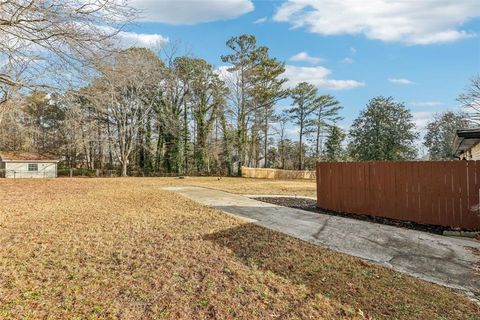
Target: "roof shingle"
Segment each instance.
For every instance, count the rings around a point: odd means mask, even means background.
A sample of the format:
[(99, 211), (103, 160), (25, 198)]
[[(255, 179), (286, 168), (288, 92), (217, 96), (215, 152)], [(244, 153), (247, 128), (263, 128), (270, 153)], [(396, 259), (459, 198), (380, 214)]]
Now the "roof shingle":
[(0, 151), (0, 158), (1, 160), (20, 161), (24, 160), (27, 161), (32, 161), (36, 160), (40, 161), (51, 160), (58, 160), (58, 157), (52, 156), (54, 155), (35, 153), (36, 152), (31, 152), (9, 151)]

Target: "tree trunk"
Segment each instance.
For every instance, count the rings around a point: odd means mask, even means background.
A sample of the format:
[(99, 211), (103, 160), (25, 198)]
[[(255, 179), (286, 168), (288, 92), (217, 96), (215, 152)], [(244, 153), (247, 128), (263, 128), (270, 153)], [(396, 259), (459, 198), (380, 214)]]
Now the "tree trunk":
[(206, 134), (207, 134), (205, 126), (203, 119), (198, 119), (197, 122), (197, 144), (195, 158), (197, 173), (201, 174), (205, 173), (206, 161), (206, 151), (207, 139)]
[(162, 128), (160, 124), (160, 119), (157, 118), (157, 131), (158, 137), (156, 146), (155, 157), (155, 163), (154, 161), (155, 170), (158, 174), (162, 166), (163, 158), (162, 160), (163, 153), (164, 141)]
[(230, 150), (231, 146), (231, 144), (224, 112), (223, 111), (220, 115), (221, 126), (223, 133), (223, 157), (227, 172), (228, 177), (229, 176), (233, 174), (232, 162)]
[(108, 143), (109, 161), (109, 168), (112, 169), (113, 167), (113, 158), (112, 145), (110, 127), (110, 123), (107, 117), (106, 121), (107, 125)]
[(316, 158), (319, 158), (320, 152), (320, 132), (321, 128), (319, 124), (317, 127), (316, 142)]
[(122, 160), (121, 165), (122, 165), (121, 170), (121, 175), (122, 177), (126, 177), (128, 176), (127, 171), (127, 167), (128, 161), (126, 160)]
[(183, 132), (184, 138), (184, 171), (185, 175), (188, 175), (188, 113), (186, 99), (184, 102), (184, 134)]
[(245, 128), (244, 119), (240, 119), (239, 124), (238, 131), (237, 129), (238, 150), (238, 154), (239, 158), (238, 162), (237, 175), (241, 177), (241, 167), (244, 165), (245, 161), (245, 153), (246, 135), (244, 132)]
[(102, 137), (101, 122), (100, 118), (98, 118), (97, 125), (98, 129), (97, 130), (97, 137), (98, 157), (98, 161), (99, 165), (98, 167), (103, 170), (104, 168), (104, 159)]
[(268, 168), (267, 158), (268, 146), (268, 117), (266, 114), (265, 118), (265, 122), (264, 135), (265, 135), (264, 140), (264, 168)]
[(299, 170), (302, 170), (303, 168), (303, 148), (302, 144), (303, 132), (303, 123), (301, 123), (300, 128), (299, 145)]
[(144, 155), (145, 159), (145, 171), (149, 176), (153, 168), (152, 167), (152, 132), (151, 123), (152, 121), (151, 114), (150, 112), (147, 118), (145, 137)]

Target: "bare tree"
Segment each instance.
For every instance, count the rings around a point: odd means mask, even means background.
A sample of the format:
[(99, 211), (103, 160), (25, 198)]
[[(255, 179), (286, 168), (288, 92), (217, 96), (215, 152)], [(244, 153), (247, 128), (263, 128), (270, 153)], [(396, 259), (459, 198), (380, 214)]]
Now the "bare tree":
[[(14, 86), (0, 82), (0, 126), (5, 115), (7, 111), (13, 107), (12, 99), (19, 99), (18, 94), (18, 87)], [(13, 63), (11, 58), (6, 58), (4, 61), (0, 60), (0, 74), (11, 74), (14, 79), (18, 79), (18, 78), (22, 71), (22, 65), (16, 65)]]
[[(90, 66), (92, 61), (105, 54), (110, 53), (109, 39), (117, 34), (122, 27), (136, 16), (136, 11), (128, 6), (124, 0), (1, 0), (0, 5), (0, 61), (8, 61), (11, 66), (9, 70), (0, 70), (0, 85), (12, 87), (36, 87), (54, 84), (50, 73), (47, 78), (43, 76), (45, 71), (61, 70), (61, 79), (69, 78), (69, 72), (84, 70), (86, 66)], [(56, 64), (58, 68), (51, 68), (51, 64)], [(64, 66), (69, 66), (69, 71), (65, 70)], [(18, 71), (22, 71), (20, 77)]]
[(466, 89), (457, 99), (461, 104), (462, 108), (464, 108), (466, 112), (467, 116), (467, 120), (471, 121), (477, 125), (480, 124), (480, 75), (478, 74), (472, 78), (469, 85)]
[(0, 124), (2, 124), (2, 121), (10, 106), (10, 105), (6, 100), (2, 102), (0, 102)]
[(100, 66), (101, 76), (92, 87), (91, 96), (95, 99), (95, 103), (98, 109), (105, 114), (113, 128), (108, 139), (114, 140), (114, 152), (121, 166), (121, 175), (126, 176), (130, 156), (135, 148), (136, 138), (140, 129), (144, 127), (152, 108), (157, 95), (156, 91), (161, 89), (159, 85), (163, 65), (159, 58), (150, 50), (137, 48), (131, 48), (117, 56), (113, 65)]
[(27, 142), (25, 134), (30, 128), (25, 128), (25, 124), (20, 121), (25, 117), (23, 113), (22, 108), (13, 108), (13, 104), (19, 105), (23, 102), (19, 100), (10, 100), (0, 105), (0, 150), (20, 150), (24, 148)]
[(285, 149), (285, 143), (287, 132), (286, 133), (288, 122), (289, 122), (289, 118), (287, 114), (282, 114), (275, 119), (278, 124), (278, 128), (276, 128), (276, 131), (279, 136), (278, 146), (278, 150), (280, 155), (280, 163), (281, 169), (285, 169), (285, 160), (286, 154)]

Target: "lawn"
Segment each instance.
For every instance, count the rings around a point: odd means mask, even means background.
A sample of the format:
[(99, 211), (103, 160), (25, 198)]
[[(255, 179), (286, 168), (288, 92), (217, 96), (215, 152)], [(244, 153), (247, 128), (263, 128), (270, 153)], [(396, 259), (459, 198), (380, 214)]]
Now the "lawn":
[(192, 184), (242, 193), (313, 195), (313, 182), (285, 182), (241, 179), (191, 178), (181, 180), (170, 178), (131, 178), (117, 179), (0, 180), (0, 319), (198, 319), (369, 319), (479, 319), (480, 307), (455, 291), (432, 284), (317, 246), (241, 221), (162, 189), (166, 185)]
[(163, 182), (172, 185), (177, 185), (181, 184), (198, 186), (222, 190), (234, 193), (252, 195), (250, 194), (267, 195), (295, 195), (316, 197), (316, 184), (314, 180), (276, 180), (222, 177), (223, 178), (211, 177), (204, 177), (198, 178), (192, 177), (188, 177), (183, 180), (176, 179)]

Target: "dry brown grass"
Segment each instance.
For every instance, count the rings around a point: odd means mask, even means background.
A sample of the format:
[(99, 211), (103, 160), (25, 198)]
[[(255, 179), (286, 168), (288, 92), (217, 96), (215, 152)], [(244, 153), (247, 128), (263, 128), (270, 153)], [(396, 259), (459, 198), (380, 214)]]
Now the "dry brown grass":
[(221, 178), (213, 177), (187, 177), (184, 179), (173, 179), (162, 182), (172, 185), (181, 185), (181, 184), (198, 186), (222, 190), (234, 193), (243, 194), (275, 195), (289, 195), (316, 196), (316, 183), (312, 180), (277, 180), (261, 179), (243, 178), (225, 177)]
[[(268, 230), (243, 222), (161, 189), (165, 185), (192, 184), (221, 188), (229, 183), (227, 178), (217, 182), (206, 179), (133, 179), (94, 179), (20, 180), (0, 180), (0, 319), (273, 319), (399, 318), (404, 319), (478, 319), (479, 307), (453, 291), (431, 284)], [(228, 191), (273, 193), (271, 182), (246, 181), (246, 187), (241, 186), (243, 180), (234, 178), (236, 186), (228, 186)]]

